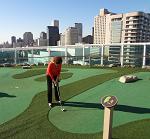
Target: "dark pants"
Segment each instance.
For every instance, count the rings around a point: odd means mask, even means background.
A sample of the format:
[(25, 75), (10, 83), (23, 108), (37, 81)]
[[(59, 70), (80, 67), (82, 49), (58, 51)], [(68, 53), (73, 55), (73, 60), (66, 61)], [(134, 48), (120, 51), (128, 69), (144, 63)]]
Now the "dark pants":
[[(47, 83), (48, 97), (48, 103), (52, 103), (52, 85), (53, 85), (51, 77), (47, 75)], [(57, 88), (58, 87), (54, 86), (55, 94), (55, 99), (56, 101), (60, 101), (59, 96), (57, 89)], [(57, 77), (54, 77), (55, 81)]]

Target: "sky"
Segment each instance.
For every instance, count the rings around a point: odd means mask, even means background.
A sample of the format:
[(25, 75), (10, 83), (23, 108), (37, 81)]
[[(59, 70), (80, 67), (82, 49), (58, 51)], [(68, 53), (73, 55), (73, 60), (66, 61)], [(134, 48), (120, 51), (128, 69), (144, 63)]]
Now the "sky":
[(59, 20), (60, 29), (60, 33), (64, 32), (66, 28), (71, 27), (69, 26), (74, 26), (74, 23), (82, 23), (83, 25), (83, 36), (85, 36), (89, 34), (92, 34), (92, 28), (94, 24), (94, 17), (98, 15), (101, 8), (105, 8), (114, 13), (123, 13), (137, 11), (141, 11), (145, 12), (150, 13), (150, 0), (0, 0), (0, 43), (6, 42), (11, 40), (11, 36), (16, 36), (18, 39), (19, 37), (23, 38), (24, 31), (25, 32), (32, 32), (33, 34), (34, 39), (39, 38), (40, 32), (44, 31), (45, 33), (46, 31), (46, 26), (52, 25), (51, 24), (51, 22), (56, 19)]

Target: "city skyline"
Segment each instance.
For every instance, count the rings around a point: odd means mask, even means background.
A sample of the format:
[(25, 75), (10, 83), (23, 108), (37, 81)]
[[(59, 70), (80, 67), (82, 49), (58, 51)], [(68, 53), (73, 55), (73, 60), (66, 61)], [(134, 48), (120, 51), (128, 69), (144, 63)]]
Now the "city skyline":
[(1, 18), (0, 27), (0, 43), (2, 43), (8, 41), (10, 42), (11, 36), (16, 36), (17, 38), (21, 37), (22, 39), (24, 31), (25, 32), (32, 32), (34, 36), (34, 39), (39, 38), (40, 34), (42, 31), (46, 32), (46, 26), (50, 25), (52, 20), (59, 20), (60, 26), (60, 31), (61, 33), (65, 31), (65, 29), (69, 27), (74, 25), (74, 23), (82, 23), (83, 25), (83, 37), (87, 35), (92, 33), (92, 28), (94, 24), (94, 16), (98, 15), (101, 8), (106, 8), (110, 11), (116, 13), (121, 13), (137, 11), (141, 11), (145, 12), (150, 13), (150, 7), (149, 9), (150, 1), (145, 1), (145, 2), (141, 0), (135, 1), (137, 0), (121, 0), (123, 1), (117, 0), (92, 0), (94, 1), (88, 0), (84, 1), (84, 0), (44, 0), (45, 1), (39, 0), (40, 1), (32, 0), (22, 0), (21, 2), (18, 0), (2, 0), (0, 6), (0, 20)]

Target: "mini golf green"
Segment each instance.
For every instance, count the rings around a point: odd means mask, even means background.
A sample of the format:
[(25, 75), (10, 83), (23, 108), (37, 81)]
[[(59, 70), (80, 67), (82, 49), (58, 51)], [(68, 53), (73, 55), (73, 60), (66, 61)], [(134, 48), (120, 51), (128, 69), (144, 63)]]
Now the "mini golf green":
[(113, 128), (114, 127), (133, 121), (149, 118), (150, 116), (150, 102), (149, 104), (150, 96), (149, 92), (150, 88), (150, 72), (141, 72), (134, 75), (136, 75), (141, 79), (136, 82), (123, 84), (123, 83), (118, 82), (118, 78), (106, 82), (96, 87), (86, 91), (81, 94), (74, 97), (65, 102), (64, 107), (64, 108), (68, 111), (64, 112), (61, 111), (59, 106), (52, 108), (50, 112), (49, 113), (49, 119), (51, 123), (61, 130), (73, 133), (96, 133), (100, 131), (102, 131), (103, 125), (103, 109), (101, 105), (100, 104), (100, 98), (106, 95), (116, 95), (119, 101), (118, 105), (115, 109), (114, 116)]
[[(0, 124), (2, 124), (14, 118), (23, 112), (30, 104), (34, 96), (40, 92), (46, 90), (46, 82), (38, 82), (33, 79), (35, 79), (44, 75), (40, 75), (27, 78), (19, 79), (15, 79), (11, 77), (16, 74), (20, 74), (26, 71), (27, 70), (22, 69), (6, 68), (0, 68), (0, 113), (1, 111), (0, 118)], [(68, 70), (68, 72), (73, 73), (73, 76), (72, 77), (61, 81), (61, 85), (64, 85), (70, 83), (89, 77), (96, 75), (113, 72), (113, 70), (97, 69), (72, 69), (74, 68)]]

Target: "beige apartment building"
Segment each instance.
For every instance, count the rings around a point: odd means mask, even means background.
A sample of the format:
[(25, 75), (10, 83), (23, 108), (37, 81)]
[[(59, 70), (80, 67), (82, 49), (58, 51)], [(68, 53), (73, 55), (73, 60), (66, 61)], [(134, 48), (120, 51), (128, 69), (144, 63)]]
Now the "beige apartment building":
[(100, 14), (94, 18), (94, 43), (96, 44), (100, 44), (119, 43), (128, 43), (145, 42), (149, 42), (150, 40), (150, 13), (138, 12), (134, 12), (122, 14), (117, 14), (109, 12), (107, 9), (100, 9)]
[(106, 33), (110, 33), (108, 29), (110, 28), (107, 27), (110, 22), (109, 19), (110, 19), (110, 15), (111, 15), (109, 11), (106, 9), (101, 9), (99, 15), (94, 18), (94, 44), (103, 44), (108, 43), (107, 41), (107, 39), (108, 41), (107, 36), (111, 36)]
[(78, 43), (78, 29), (74, 27), (70, 27), (66, 29), (65, 34), (65, 45), (76, 45), (74, 44)]
[[(139, 12), (135, 12), (120, 14), (118, 14), (110, 12), (106, 9), (101, 9), (99, 15), (94, 17), (94, 43), (97, 44), (106, 44), (125, 43), (135, 43), (146, 42), (150, 42), (150, 13)], [(123, 47), (124, 63), (128, 65), (141, 65), (142, 61), (140, 60), (139, 55), (143, 54), (143, 47), (141, 46), (136, 47), (133, 45), (127, 45)], [(106, 55), (109, 55), (109, 61), (116, 62), (120, 62), (121, 46), (110, 46), (105, 51)], [(146, 50), (149, 51), (149, 49)]]

